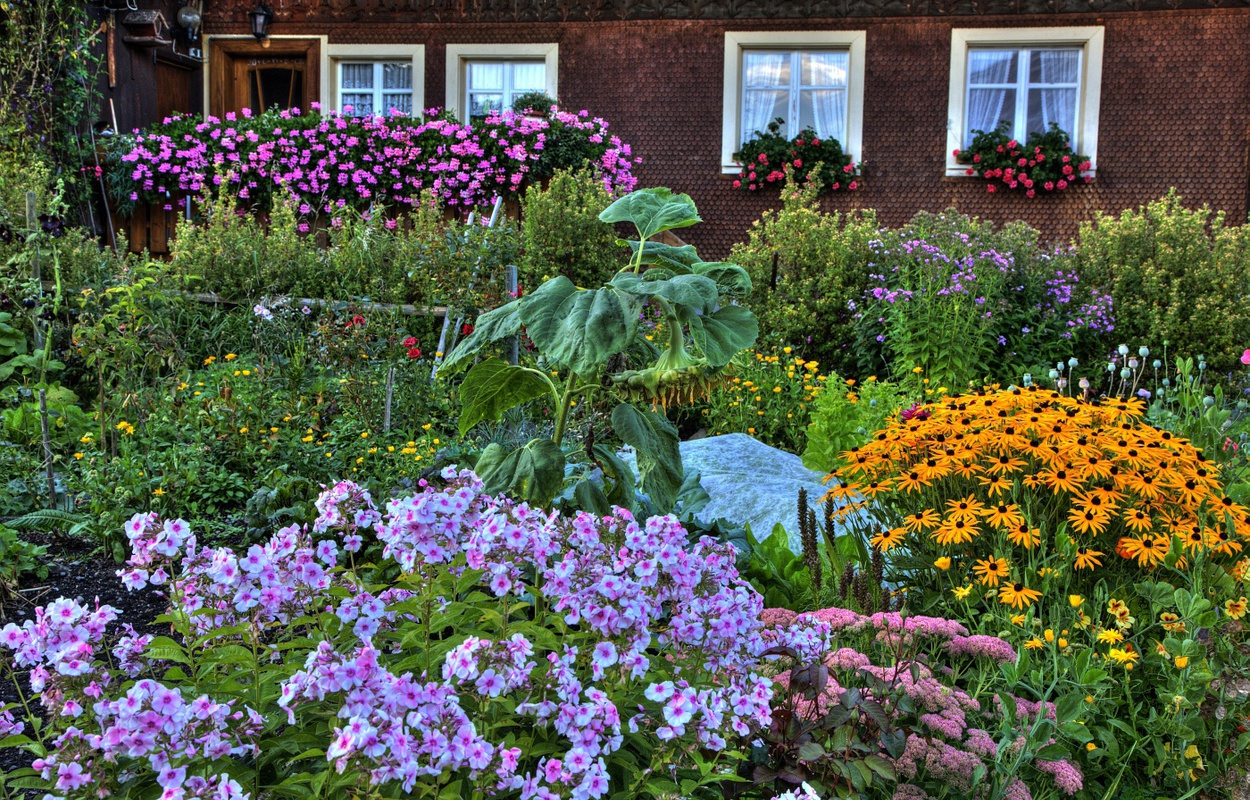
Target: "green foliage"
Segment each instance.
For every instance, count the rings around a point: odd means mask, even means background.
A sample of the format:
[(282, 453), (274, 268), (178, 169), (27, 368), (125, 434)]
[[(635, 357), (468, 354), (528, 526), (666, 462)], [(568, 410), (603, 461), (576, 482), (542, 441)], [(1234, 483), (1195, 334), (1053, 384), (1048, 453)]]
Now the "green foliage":
[(79, 139), (79, 133), (89, 116), (96, 97), (100, 54), (94, 45), (101, 34), (87, 4), (73, 0), (6, 0), (0, 3), (0, 222), (24, 216), (24, 199), (17, 214), (11, 193), (12, 181), (6, 181), (3, 173), (14, 167), (25, 173), (21, 181), (23, 194), (27, 187), (41, 194), (52, 189), (51, 175), (58, 173), (65, 178), (64, 193), (72, 201), (87, 195), (91, 173), (80, 172), (83, 152), (89, 146)]
[(812, 127), (805, 129), (796, 136), (788, 138), (780, 132), (784, 119), (779, 118), (768, 124), (766, 131), (756, 131), (734, 156), (735, 160), (743, 165), (734, 186), (748, 191), (762, 190), (776, 183), (793, 181), (811, 184), (818, 194), (842, 190), (853, 191), (859, 187), (857, 166), (835, 138), (820, 138)]
[(825, 390), (817, 395), (811, 410), (811, 423), (807, 428), (806, 446), (802, 454), (804, 466), (827, 474), (843, 466), (842, 453), (863, 444), (895, 414), (920, 393), (913, 382), (894, 383), (887, 381), (878, 381), (872, 377), (857, 385), (853, 379), (842, 379), (835, 375), (826, 380)]
[(624, 266), (626, 261), (619, 247), (612, 227), (600, 221), (598, 216), (612, 203), (612, 197), (593, 172), (561, 170), (552, 176), (546, 187), (532, 185), (526, 190), (522, 207), (522, 248), (520, 281), (523, 286), (536, 286), (549, 277), (563, 275), (579, 286), (589, 286), (604, 282)]
[(549, 112), (552, 107), (558, 104), (557, 99), (542, 91), (531, 91), (520, 94), (514, 98), (511, 108), (516, 113), (534, 112), (545, 115)]
[[(868, 282), (869, 242), (878, 237), (878, 224), (872, 211), (858, 214), (825, 213), (818, 209), (815, 185), (789, 184), (782, 192), (782, 209), (767, 212), (752, 225), (747, 243), (734, 245), (729, 260), (742, 265), (750, 275), (753, 289), (749, 304), (758, 317), (769, 344), (793, 344), (804, 357), (818, 361), (828, 369), (841, 372), (854, 363), (852, 314), (847, 303), (860, 300)], [(774, 262), (777, 268), (775, 287), (773, 279)]]
[(1250, 292), (1250, 227), (1230, 225), (1222, 212), (1213, 214), (1209, 208), (1188, 209), (1175, 191), (1136, 210), (1125, 210), (1118, 218), (1099, 214), (1094, 222), (1081, 226), (1076, 255), (1088, 279), (1108, 289), (1113, 298), (1118, 335), (1121, 341), (1152, 343), (1169, 342), (1175, 355), (1193, 357), (1203, 355), (1216, 373), (1224, 374), (1236, 368), (1238, 358), (1250, 339), (1250, 310), (1244, 300)]
[(699, 421), (709, 434), (745, 433), (769, 445), (795, 453), (802, 452), (814, 401), (824, 392), (826, 377), (819, 373), (819, 363), (794, 356), (792, 347), (746, 350), (734, 364), (734, 376), (723, 389), (709, 395)]
[(0, 608), (22, 579), (28, 574), (42, 579), (47, 577), (47, 565), (44, 557), (48, 548), (43, 545), (36, 545), (25, 541), (12, 529), (0, 524)]
[(191, 221), (181, 220), (171, 253), (171, 269), (200, 291), (211, 290), (225, 299), (250, 302), (263, 296), (323, 299), (333, 301), (364, 300), (393, 304), (448, 305), (459, 310), (495, 307), (504, 295), (504, 267), (518, 259), (519, 235), (513, 223), (501, 219), (492, 230), (481, 224), (446, 220), (428, 195), (409, 212), (393, 218), (378, 213), (368, 217), (346, 207), (335, 212), (325, 232), (311, 232), (291, 203), (277, 203), (267, 221), (238, 211), (237, 200), (224, 192), (200, 205), (200, 214)]
[[(490, 346), (517, 335), (522, 325), (539, 358), (539, 366), (509, 365), (487, 359), (471, 370), (460, 387), (462, 432), (483, 420), (500, 420), (508, 410), (542, 399), (555, 414), (551, 439), (535, 438), (512, 452), (493, 442), (478, 460), (488, 487), (505, 488), (533, 504), (550, 504), (567, 483), (563, 445), (574, 404), (588, 409), (587, 424), (593, 424), (595, 394), (610, 384), (610, 420), (616, 437), (636, 449), (641, 488), (661, 514), (675, 510), (686, 477), (681, 469), (677, 431), (654, 406), (691, 399), (709, 389), (736, 353), (754, 342), (758, 328), (749, 310), (732, 304), (734, 294), (750, 284), (744, 270), (728, 263), (679, 262), (689, 251), (656, 243), (649, 249), (641, 244), (653, 236), (700, 222), (693, 200), (665, 189), (648, 189), (625, 195), (599, 214), (603, 222), (633, 224), (639, 236), (631, 245), (631, 266), (598, 288), (580, 288), (561, 274), (516, 300), (481, 316), (471, 334), (450, 353), (439, 371), (442, 376), (454, 375)], [(632, 470), (589, 436), (568, 458), (575, 466), (568, 478), (571, 500), (597, 506), (607, 499), (632, 509), (638, 505), (632, 491), (638, 482)], [(668, 346), (660, 350), (650, 343), (662, 325)], [(640, 399), (648, 401), (653, 409), (640, 412), (627, 402)], [(662, 320), (644, 325), (644, 309)], [(642, 359), (643, 369), (627, 369), (631, 359)], [(642, 271), (653, 259), (667, 266)]]

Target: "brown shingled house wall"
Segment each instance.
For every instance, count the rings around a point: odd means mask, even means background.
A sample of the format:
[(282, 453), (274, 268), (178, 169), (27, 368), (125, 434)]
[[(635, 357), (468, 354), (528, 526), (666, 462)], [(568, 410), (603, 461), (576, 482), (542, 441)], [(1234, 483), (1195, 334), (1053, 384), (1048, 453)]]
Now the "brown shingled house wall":
[[(1250, 148), (1250, 8), (1034, 16), (916, 17), (765, 21), (677, 20), (551, 23), (444, 24), (283, 22), (273, 25), (273, 34), (328, 34), (330, 43), (385, 42), (426, 44), (426, 106), (443, 104), (446, 43), (558, 42), (561, 105), (605, 117), (643, 160), (637, 171), (642, 185), (666, 185), (693, 195), (706, 222), (687, 234), (705, 258), (724, 256), (762, 211), (780, 204), (775, 193), (746, 194), (719, 173), (725, 31), (850, 29), (867, 31), (864, 118), (864, 188), (823, 200), (829, 209), (874, 208), (884, 224), (898, 225), (920, 210), (938, 211), (949, 207), (998, 221), (1025, 219), (1050, 238), (1069, 238), (1097, 210), (1115, 212), (1147, 202), (1174, 186), (1193, 204), (1207, 203), (1238, 221), (1246, 220)], [(1096, 183), (1064, 193), (1027, 199), (1021, 194), (989, 193), (977, 178), (944, 178), (951, 28), (1098, 24), (1106, 27)], [(210, 18), (206, 33), (247, 33), (239, 24), (212, 26)]]

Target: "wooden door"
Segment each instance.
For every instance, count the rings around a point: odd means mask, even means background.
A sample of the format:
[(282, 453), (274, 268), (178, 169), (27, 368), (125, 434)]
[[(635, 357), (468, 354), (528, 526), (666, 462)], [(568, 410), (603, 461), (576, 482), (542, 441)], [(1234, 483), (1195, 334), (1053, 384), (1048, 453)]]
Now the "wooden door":
[(307, 111), (312, 103), (320, 100), (320, 44), (318, 39), (270, 39), (265, 46), (252, 40), (212, 39), (210, 54), (210, 112), (221, 119), (228, 112), (239, 112), (246, 107), (257, 113), (276, 106), (281, 109), (297, 108)]

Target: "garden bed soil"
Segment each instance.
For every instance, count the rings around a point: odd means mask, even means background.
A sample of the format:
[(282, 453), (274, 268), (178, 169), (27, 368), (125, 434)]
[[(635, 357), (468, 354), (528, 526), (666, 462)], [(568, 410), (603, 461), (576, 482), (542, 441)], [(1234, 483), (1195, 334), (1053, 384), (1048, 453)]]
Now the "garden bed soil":
[[(22, 535), (27, 541), (48, 546), (46, 580), (30, 575), (19, 584), (13, 596), (5, 598), (0, 603), (0, 627), (12, 623), (20, 624), (34, 617), (35, 608), (46, 605), (60, 597), (72, 598), (93, 608), (96, 602), (114, 607), (118, 612), (117, 624), (130, 623), (139, 633), (162, 633), (151, 621), (165, 611), (165, 598), (151, 587), (138, 591), (127, 591), (116, 574), (119, 565), (91, 543), (65, 537), (31, 532)], [(32, 757), (28, 752), (4, 748), (0, 753), (0, 775), (30, 764)], [(7, 680), (0, 678), (0, 707), (18, 699), (15, 687)], [(29, 692), (25, 672), (21, 674), (23, 692)]]

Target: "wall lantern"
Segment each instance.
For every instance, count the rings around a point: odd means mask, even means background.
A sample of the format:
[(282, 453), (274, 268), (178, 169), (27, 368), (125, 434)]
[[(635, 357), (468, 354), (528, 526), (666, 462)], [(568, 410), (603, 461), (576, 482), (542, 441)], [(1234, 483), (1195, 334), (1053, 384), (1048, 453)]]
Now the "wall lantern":
[(256, 8), (248, 12), (251, 26), (251, 32), (258, 42), (265, 42), (269, 36), (268, 29), (273, 17), (273, 11), (261, 0)]

